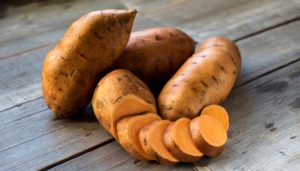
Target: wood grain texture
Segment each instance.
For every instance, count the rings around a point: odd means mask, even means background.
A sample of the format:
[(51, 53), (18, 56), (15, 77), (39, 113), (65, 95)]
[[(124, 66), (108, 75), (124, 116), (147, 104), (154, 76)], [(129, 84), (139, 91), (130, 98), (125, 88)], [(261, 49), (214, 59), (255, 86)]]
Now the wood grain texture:
[(128, 153), (121, 148), (115, 141), (98, 149), (83, 155), (51, 169), (49, 169), (54, 171), (73, 170), (87, 170), (85, 171), (92, 170), (129, 170), (133, 171), (146, 170), (151, 170), (155, 171), (158, 170), (162, 171), (167, 170), (174, 170), (178, 171), (183, 170), (194, 170), (191, 164), (180, 164), (173, 166), (161, 165), (155, 162), (150, 162), (140, 161), (136, 160), (127, 154)]
[(125, 4), (129, 7), (134, 7), (138, 9), (142, 15), (148, 16), (167, 25), (179, 27), (194, 37), (197, 41), (201, 41), (209, 37), (218, 35), (222, 36), (226, 36), (231, 39), (235, 39), (257, 31), (299, 16), (300, 14), (300, 1), (296, 0), (254, 0), (250, 1), (244, 0), (227, 0), (225, 4), (222, 0), (215, 0), (205, 1), (193, 0), (185, 1), (187, 0), (163, 1), (149, 1), (145, 0), (141, 1), (137, 1), (125, 0)]
[[(300, 164), (295, 162), (300, 161), (300, 126), (300, 91), (298, 91), (300, 87), (300, 62), (296, 62), (288, 67), (286, 67), (244, 86), (234, 90), (229, 98), (224, 105), (230, 114), (230, 122), (229, 139), (224, 152), (221, 156), (211, 159), (203, 159), (198, 163), (194, 163), (197, 170), (273, 170), (300, 170)], [(72, 170), (76, 169), (90, 170), (97, 169), (104, 170), (109, 169), (132, 170), (150, 169), (157, 170), (169, 170), (178, 169), (178, 167), (159, 165), (152, 163), (140, 161), (136, 161), (128, 155), (127, 156), (117, 143), (111, 143), (99, 149), (90, 152), (56, 167), (52, 170)], [(192, 169), (192, 165), (177, 165), (186, 169)]]
[[(174, 26), (182, 29), (191, 35), (199, 42), (210, 36), (222, 35), (233, 39), (237, 39), (244, 36), (300, 16), (300, 3), (296, 0), (277, 0), (251, 1), (229, 0), (224, 3), (219, 0), (208, 1), (200, 0), (192, 0), (186, 1), (182, 0), (172, 1), (122, 1), (96, 0), (91, 3), (83, 3), (82, 1), (74, 0), (72, 3), (68, 2), (58, 4), (52, 4), (36, 9), (34, 9), (42, 4), (32, 4), (16, 8), (8, 11), (14, 11), (7, 14), (16, 20), (17, 25), (12, 25), (10, 17), (0, 20), (5, 27), (0, 32), (3, 32), (4, 38), (0, 40), (0, 60), (14, 56), (21, 53), (25, 53), (29, 50), (45, 46), (57, 42), (65, 30), (75, 19), (89, 11), (98, 9), (111, 8), (136, 8), (139, 10), (136, 23), (140, 21), (144, 24), (134, 25), (133, 31), (151, 27), (166, 26)], [(22, 16), (29, 16), (31, 22), (27, 22)], [(48, 17), (55, 15), (60, 14), (61, 17)], [(153, 22), (156, 24), (148, 24)]]
[[(139, 13), (136, 19), (134, 30), (158, 26), (176, 26), (186, 31), (199, 41), (207, 37), (217, 35), (224, 35), (233, 39), (237, 39), (300, 16), (299, 1), (293, 0), (285, 1), (281, 0), (245, 1), (231, 0), (221, 4), (219, 0), (207, 1), (147, 1), (131, 2), (127, 1), (123, 4), (118, 1), (96, 0), (89, 2), (75, 0), (70, 2), (57, 4), (51, 3), (44, 6), (36, 3), (17, 7), (13, 7), (5, 12), (5, 17), (0, 18), (0, 81), (0, 170), (19, 169), (35, 170), (63, 162), (98, 147), (112, 139), (110, 135), (104, 130), (90, 114), (65, 120), (54, 120), (52, 114), (43, 101), (40, 83), (40, 75), (43, 58), (59, 39), (67, 27), (74, 19), (88, 11), (101, 8), (123, 8), (138, 7)], [(288, 107), (283, 107), (288, 103), (282, 102), (281, 109), (272, 103), (259, 100), (260, 104), (256, 104), (255, 99), (260, 98), (267, 100), (277, 99), (278, 103), (291, 95), (287, 102), (291, 101), (295, 96), (297, 92), (280, 95), (273, 92), (267, 94), (250, 91), (254, 96), (241, 91), (243, 101), (234, 94), (226, 104), (236, 117), (232, 119), (234, 123), (231, 130), (238, 131), (248, 128), (250, 132), (243, 134), (232, 132), (232, 138), (223, 156), (214, 160), (205, 160), (196, 164), (198, 169), (217, 169), (228, 163), (235, 164), (231, 160), (236, 160), (241, 169), (246, 168), (247, 163), (253, 164), (253, 168), (259, 167), (251, 157), (259, 157), (275, 152), (273, 147), (266, 147), (270, 143), (283, 150), (281, 154), (290, 154), (275, 166), (279, 168), (288, 160), (288, 168), (293, 169), (299, 167), (299, 149), (285, 145), (300, 137), (295, 133), (287, 139), (278, 131), (285, 127), (286, 134), (299, 129), (292, 121), (289, 129), (286, 122), (278, 124), (274, 122), (283, 120), (277, 113), (273, 123), (266, 123), (270, 128), (260, 132), (261, 119), (266, 122), (270, 114), (266, 115), (265, 111), (278, 111), (285, 114)], [(241, 85), (269, 72), (300, 59), (300, 33), (299, 35), (300, 21), (296, 21), (250, 37), (238, 42), (243, 58), (243, 67), (237, 86)], [(83, 155), (82, 161), (75, 159), (70, 161), (70, 170), (78, 166), (86, 170), (95, 169), (110, 168), (122, 170), (147, 168), (152, 170), (191, 169), (190, 165), (180, 165), (176, 168), (136, 161), (121, 149), (115, 142)], [(266, 133), (275, 140), (279, 137), (283, 137), (280, 141), (266, 140), (262, 137), (257, 143), (252, 136), (256, 135), (256, 131), (263, 135)], [(290, 77), (299, 82), (299, 72), (294, 72), (287, 77), (277, 75), (288, 82)], [(299, 100), (291, 102), (288, 106), (295, 106), (290, 110), (299, 113)], [(271, 164), (281, 157), (276, 153), (275, 158), (261, 160)], [(236, 152), (236, 148), (239, 150), (251, 146), (254, 152)], [(240, 105), (244, 105), (243, 120), (238, 112)], [(243, 128), (243, 124), (249, 123), (253, 124)], [(286, 88), (288, 93), (294, 85)], [(259, 150), (264, 151), (266, 148), (266, 153), (260, 154)], [(65, 168), (66, 164), (55, 169)], [(246, 104), (235, 104), (242, 101)], [(244, 115), (249, 115), (254, 118), (248, 118)], [(90, 158), (91, 152), (95, 157)], [(238, 140), (244, 141), (240, 145)], [(254, 103), (257, 107), (251, 108)], [(238, 144), (235, 148), (230, 146)], [(268, 134), (274, 133), (274, 137)], [(291, 72), (296, 69), (292, 67)], [(260, 119), (257, 115), (262, 115)], [(293, 152), (298, 149), (298, 153)]]
[[(111, 139), (111, 136), (106, 133), (96, 121), (84, 123), (73, 123), (72, 120), (62, 120), (57, 124), (51, 119), (52, 115), (43, 102), (43, 98), (38, 98), (37, 100), (16, 106), (8, 110), (4, 110), (0, 116), (1, 122), (1, 129), (3, 134), (9, 130), (13, 129), (17, 125), (21, 126), (12, 133), (4, 136), (0, 141), (1, 147), (7, 153), (0, 152), (0, 158), (1, 156), (5, 159), (2, 164), (9, 163), (9, 164), (3, 168), (9, 168), (15, 166), (13, 161), (18, 160), (21, 167), (42, 167), (58, 161), (57, 158), (61, 159), (73, 155), (81, 150), (101, 143)], [(244, 64), (242, 71), (247, 68), (250, 70), (253, 68), (252, 72), (254, 72), (258, 69), (250, 66), (253, 65), (265, 65), (265, 60), (258, 60), (259, 57), (267, 52), (263, 49), (268, 49), (266, 58), (273, 59), (282, 59), (277, 63), (280, 64), (291, 56), (295, 59), (299, 59), (299, 51), (296, 47), (292, 48), (288, 51), (280, 51), (281, 47), (292, 45), (293, 44), (287, 44), (291, 36), (300, 24), (300, 22), (296, 22), (267, 32), (260, 36), (256, 36), (240, 42), (242, 51), (247, 58), (255, 58)], [(92, 140), (90, 141), (83, 141), (75, 140), (80, 142), (82, 148), (77, 151), (70, 150), (69, 153), (60, 153), (52, 148), (48, 149), (49, 154), (54, 153), (58, 157), (53, 159), (51, 155), (45, 158), (41, 158), (46, 152), (47, 146), (35, 146), (30, 148), (35, 148), (32, 152), (18, 155), (14, 155), (20, 148), (29, 147), (33, 144), (44, 143), (45, 139), (37, 138), (35, 137), (44, 137), (51, 136), (51, 142), (53, 146), (58, 145), (72, 137), (75, 131), (79, 137), (90, 132), (84, 130), (79, 132), (75, 128), (80, 124), (81, 124), (85, 127), (91, 127), (94, 129), (92, 134), (87, 138)], [(276, 34), (278, 41), (276, 44), (265, 43), (260, 46), (256, 46), (252, 48), (247, 48), (259, 41), (269, 37), (274, 37)], [(29, 164), (24, 162), (28, 160), (23, 158), (24, 155), (35, 158)], [(29, 84), (35, 79), (28, 80), (34, 74), (30, 74), (23, 80), (28, 81), (24, 85)], [(18, 68), (20, 63), (14, 62), (6, 66), (18, 65), (13, 68)], [(23, 62), (23, 65), (28, 66), (28, 70), (33, 68), (33, 66), (40, 66), (38, 65), (29, 65)], [(40, 131), (29, 133), (22, 135), (23, 131), (27, 132), (36, 129)], [(25, 124), (32, 121), (35, 122), (40, 122), (40, 124), (28, 125)], [(251, 103), (256, 100), (252, 97), (250, 102), (242, 100), (245, 104)], [(25, 95), (34, 90), (25, 89)], [(299, 43), (300, 39), (295, 38), (295, 44)], [(71, 145), (66, 147), (74, 150), (71, 143)], [(66, 124), (71, 126), (69, 127), (60, 127)], [(66, 137), (61, 140), (54, 137)], [(39, 79), (38, 81), (34, 84), (39, 85)], [(10, 97), (21, 97), (19, 96), (15, 95)], [(229, 108), (231, 102), (227, 102)], [(48, 161), (43, 164), (44, 159)], [(31, 59), (31, 55), (26, 58)], [(37, 87), (35, 91), (40, 90)], [(296, 72), (293, 76), (297, 76)], [(14, 79), (18, 79), (16, 75)], [(13, 91), (5, 91), (8, 92), (15, 92)], [(60, 131), (56, 131), (58, 128)], [(265, 48), (262, 47), (264, 44)], [(232, 122), (235, 123), (234, 119)]]

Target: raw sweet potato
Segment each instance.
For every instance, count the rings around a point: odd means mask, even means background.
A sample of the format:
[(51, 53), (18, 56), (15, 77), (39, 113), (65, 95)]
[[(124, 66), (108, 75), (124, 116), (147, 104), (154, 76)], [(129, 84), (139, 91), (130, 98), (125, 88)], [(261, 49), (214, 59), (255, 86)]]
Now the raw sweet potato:
[(121, 69), (111, 72), (102, 78), (99, 82), (95, 90), (92, 102), (94, 112), (98, 120), (104, 128), (108, 131), (118, 140), (117, 131), (117, 123), (122, 117), (144, 113), (156, 113), (156, 107), (155, 100), (151, 92), (147, 86), (138, 78), (129, 71)]
[(90, 101), (92, 96), (93, 91), (97, 83), (99, 76), (105, 72), (113, 64), (123, 51), (128, 41), (132, 27), (133, 21), (136, 14), (136, 10), (106, 10), (91, 12), (81, 17), (70, 26), (56, 47), (50, 51), (45, 58), (42, 71), (42, 87), (44, 96), (46, 103), (51, 109), (57, 117), (66, 117), (77, 113), (83, 109)]
[(140, 160), (151, 160), (151, 156), (147, 156), (147, 155), (142, 148), (141, 143), (139, 139), (139, 133), (141, 128), (146, 125), (156, 120), (160, 120), (161, 118), (156, 114), (152, 113), (148, 113), (146, 114), (138, 115), (126, 117), (121, 120), (117, 123), (117, 127), (118, 133), (119, 142), (129, 154)]
[(200, 114), (203, 107), (212, 104), (217, 104), (223, 101), (229, 94), (235, 82), (240, 70), (241, 60), (239, 51), (236, 45), (226, 38), (217, 37), (206, 40), (201, 46), (197, 48), (195, 54), (187, 60), (167, 83), (163, 88), (158, 99), (158, 105), (161, 116), (166, 119), (173, 121), (183, 117), (193, 118)]
[(141, 130), (139, 136), (142, 146), (144, 150), (147, 155), (151, 156), (157, 161), (163, 164), (175, 164), (180, 161), (177, 159), (168, 151), (163, 142), (163, 136), (165, 131), (171, 122), (167, 120), (160, 120), (148, 125)]
[(190, 131), (190, 122), (191, 120), (187, 118), (180, 118), (175, 122), (169, 125), (165, 133), (164, 132), (164, 136), (163, 140), (166, 147), (173, 155), (175, 157), (181, 161), (184, 162), (195, 162), (199, 160), (203, 155), (197, 148), (193, 142)]
[(115, 67), (127, 69), (131, 71), (149, 85), (149, 84), (153, 84), (164, 83), (173, 75), (184, 62), (185, 60), (193, 54), (195, 46), (195, 41), (189, 36), (182, 31), (175, 28), (167, 27), (165, 28), (155, 28), (138, 31), (131, 34), (129, 41), (125, 49), (115, 64)]
[(225, 110), (222, 106), (216, 105), (211, 105), (207, 106), (202, 110), (201, 115), (208, 115), (212, 116), (216, 119), (222, 124), (226, 131), (229, 129), (229, 117), (227, 112), (226, 109)]
[(218, 155), (223, 151), (225, 143), (226, 143), (227, 139), (227, 135), (226, 131), (222, 125), (218, 120), (211, 116), (207, 115), (201, 115), (191, 120), (190, 127), (190, 128), (193, 141), (197, 148), (206, 155), (210, 157), (214, 157)]

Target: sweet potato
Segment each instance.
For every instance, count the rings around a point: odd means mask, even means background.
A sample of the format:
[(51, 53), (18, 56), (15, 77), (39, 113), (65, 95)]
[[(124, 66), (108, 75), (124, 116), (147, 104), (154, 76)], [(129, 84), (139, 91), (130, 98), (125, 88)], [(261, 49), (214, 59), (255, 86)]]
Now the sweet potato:
[(222, 125), (218, 120), (211, 116), (207, 115), (201, 115), (191, 120), (190, 127), (192, 139), (197, 148), (206, 155), (210, 157), (215, 157), (221, 153), (227, 140), (227, 135), (226, 131)]
[(146, 114), (145, 114), (134, 116), (125, 117), (117, 123), (117, 127), (118, 133), (119, 142), (129, 154), (140, 160), (151, 160), (151, 156), (147, 156), (147, 155), (142, 148), (141, 143), (139, 139), (139, 133), (141, 128), (146, 125), (156, 120), (160, 120), (161, 118), (156, 114), (152, 113), (148, 113)]
[(216, 105), (211, 105), (207, 106), (202, 110), (201, 115), (209, 115), (215, 118), (216, 119), (222, 124), (226, 131), (229, 129), (229, 117), (227, 112), (226, 109), (225, 110), (222, 106)]
[(169, 125), (164, 134), (164, 136), (163, 140), (166, 147), (173, 155), (175, 157), (181, 161), (184, 162), (195, 162), (199, 160), (203, 155), (197, 148), (193, 142), (190, 131), (190, 119), (186, 118), (180, 118), (175, 122)]
[(147, 86), (138, 78), (129, 71), (121, 69), (119, 69), (111, 72), (102, 78), (99, 82), (95, 90), (92, 102), (94, 112), (98, 120), (104, 128), (108, 131), (118, 140), (117, 131), (117, 122), (123, 117), (131, 115), (135, 115), (141, 113), (156, 113), (156, 107), (155, 100), (151, 92)]
[(115, 64), (115, 68), (122, 68), (127, 69), (131, 71), (149, 85), (149, 84), (153, 84), (164, 83), (173, 75), (184, 62), (185, 60), (193, 54), (195, 45), (195, 41), (189, 36), (182, 31), (175, 28), (167, 27), (163, 28), (155, 28), (138, 31), (131, 34), (129, 41), (125, 49)]
[(136, 10), (106, 10), (91, 12), (81, 17), (70, 26), (58, 44), (49, 52), (45, 58), (42, 71), (42, 87), (44, 96), (46, 103), (57, 117), (66, 117), (80, 112), (90, 101), (99, 76), (110, 67), (120, 55), (127, 44), (132, 27), (133, 21), (136, 14)]
[(226, 99), (234, 84), (240, 70), (241, 60), (238, 48), (235, 44), (226, 38), (217, 37), (206, 40), (201, 46), (197, 48), (195, 54), (187, 60), (167, 83), (163, 88), (158, 99), (158, 105), (161, 116), (166, 119), (173, 121), (183, 117), (193, 118), (200, 114), (203, 107), (212, 104), (217, 104)]
[(157, 161), (163, 164), (174, 164), (180, 161), (177, 159), (168, 151), (163, 142), (163, 136), (166, 129), (171, 122), (167, 120), (161, 120), (159, 121), (155, 121), (154, 123), (147, 125), (143, 128), (141, 130), (139, 136), (142, 146), (146, 154), (150, 156)]

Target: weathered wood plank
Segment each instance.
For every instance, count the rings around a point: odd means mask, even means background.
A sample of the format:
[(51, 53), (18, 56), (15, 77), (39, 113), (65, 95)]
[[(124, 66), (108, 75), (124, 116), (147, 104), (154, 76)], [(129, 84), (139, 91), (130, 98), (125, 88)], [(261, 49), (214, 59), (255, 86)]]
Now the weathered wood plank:
[[(300, 90), (300, 62), (296, 62), (288, 67), (286, 67), (261, 78), (251, 83), (234, 90), (229, 98), (224, 105), (228, 110), (230, 114), (230, 120), (229, 139), (227, 145), (223, 154), (217, 158), (201, 160), (199, 163), (195, 163), (196, 169), (201, 170), (296, 170), (300, 170), (300, 152)], [(97, 169), (102, 170), (112, 169), (127, 170), (141, 170), (145, 169), (156, 170), (169, 170), (178, 169), (178, 167), (174, 167), (159, 165), (142, 161), (138, 162), (124, 153), (127, 153), (116, 143), (110, 143), (110, 144), (85, 154), (53, 168), (53, 170), (72, 170), (76, 169), (89, 170)], [(190, 165), (178, 166), (187, 169), (192, 169)]]
[[(26, 15), (31, 15), (35, 16), (33, 20), (37, 18), (42, 21), (38, 22), (34, 22), (36, 28), (40, 28), (40, 30), (31, 30), (26, 24), (26, 20), (22, 19), (16, 27), (23, 27), (26, 29), (9, 29), (9, 35), (11, 37), (0, 42), (0, 58), (7, 58), (39, 47), (43, 47), (50, 43), (57, 42), (69, 24), (75, 19), (89, 10), (108, 8), (139, 8), (138, 16), (144, 16), (142, 23), (147, 25), (149, 19), (156, 21), (156, 25), (149, 25), (153, 27), (164, 26), (173, 26), (181, 28), (185, 31), (193, 36), (198, 42), (208, 37), (218, 35), (223, 35), (233, 39), (238, 39), (246, 35), (286, 21), (300, 16), (300, 5), (298, 1), (292, 0), (287, 1), (283, 0), (277, 0), (251, 1), (229, 0), (221, 4), (221, 0), (205, 1), (204, 0), (198, 1), (193, 0), (189, 1), (180, 0), (174, 1), (156, 1), (126, 2), (127, 7), (116, 1), (108, 1), (109, 3), (105, 6), (106, 0), (97, 0), (98, 3), (88, 3), (83, 5), (80, 1), (74, 1), (71, 6), (67, 4), (60, 5), (70, 7), (66, 10), (61, 7), (57, 7), (53, 12), (46, 12), (55, 4), (40, 9), (35, 12), (28, 12), (28, 10), (34, 11), (31, 6), (37, 6), (37, 4), (29, 6), (22, 7), (16, 11), (25, 12)], [(54, 13), (61, 14), (62, 17), (57, 17), (47, 22), (50, 16), (54, 15)], [(11, 25), (10, 20), (5, 21), (2, 25)], [(21, 15), (16, 15), (10, 14), (17, 19)], [(148, 27), (135, 27), (134, 30)], [(48, 26), (49, 22), (53, 24)], [(29, 31), (25, 31), (28, 27)], [(42, 15), (39, 13), (46, 13)], [(15, 11), (13, 8), (11, 11)], [(22, 34), (20, 38), (19, 34)]]
[[(118, 0), (111, 1), (109, 0), (96, 0), (87, 2), (78, 0), (65, 1), (57, 0), (50, 0), (46, 1), (35, 1), (31, 3), (20, 6), (13, 6), (5, 7), (1, 11), (3, 17), (0, 20), (0, 29), (1, 35), (0, 44), (7, 41), (11, 41), (24, 38), (25, 37), (30, 37), (36, 34), (45, 32), (68, 26), (73, 22), (73, 20), (88, 12), (95, 10), (102, 9), (122, 9), (126, 8), (123, 3)], [(8, 4), (14, 4), (12, 2)]]
[(90, 152), (76, 158), (51, 169), (49, 170), (88, 170), (130, 170), (134, 171), (143, 170), (161, 170), (159, 171), (168, 170), (194, 170), (192, 166), (188, 164), (183, 165), (183, 164), (172, 166), (161, 165), (155, 162), (145, 162), (136, 160), (127, 154), (122, 148), (115, 142), (109, 144)]
[(141, 14), (145, 15), (164, 23), (166, 25), (175, 26), (180, 28), (192, 35), (196, 40), (200, 41), (209, 37), (217, 35), (226, 36), (232, 39), (236, 39), (247, 34), (249, 34), (291, 19), (300, 16), (300, 1), (296, 0), (284, 1), (286, 0), (254, 0), (250, 1), (244, 0), (227, 0), (225, 4), (222, 0), (214, 0), (206, 1), (192, 0), (186, 1), (182, 0), (178, 0), (170, 2), (166, 1), (138, 1), (124, 0), (128, 7), (135, 7), (139, 10)]
[[(61, 120), (54, 119), (53, 115), (44, 103), (43, 99), (39, 99), (25, 104), (19, 107), (16, 107), (8, 111), (1, 112), (1, 115), (7, 116), (12, 115), (16, 118), (16, 114), (24, 117), (16, 119), (14, 121), (0, 126), (0, 170), (9, 170), (7, 169), (20, 170), (26, 168), (26, 170), (35, 170), (48, 165), (55, 163), (82, 152), (83, 151), (98, 145), (111, 139), (111, 137), (104, 129), (100, 129), (100, 126), (94, 117), (91, 113), (69, 119)], [(32, 113), (29, 113), (26, 109), (31, 108)]]

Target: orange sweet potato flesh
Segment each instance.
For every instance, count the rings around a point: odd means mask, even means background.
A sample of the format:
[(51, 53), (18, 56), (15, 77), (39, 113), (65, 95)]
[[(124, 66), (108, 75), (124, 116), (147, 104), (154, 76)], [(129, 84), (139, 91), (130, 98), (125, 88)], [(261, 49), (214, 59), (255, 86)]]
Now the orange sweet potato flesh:
[(145, 129), (143, 128), (140, 133), (140, 139), (141, 143), (145, 143), (142, 146), (147, 154), (151, 155), (155, 160), (163, 164), (167, 164), (172, 165), (170, 164), (175, 164), (180, 161), (176, 158), (168, 151), (163, 142), (163, 136), (165, 131), (171, 122), (167, 120), (161, 120), (146, 126)]
[(199, 151), (193, 142), (190, 131), (190, 119), (186, 118), (182, 118), (169, 125), (164, 135), (164, 143), (166, 147), (173, 155), (175, 157), (181, 161), (184, 162), (195, 162), (199, 160), (203, 155), (203, 153)]
[(142, 148), (141, 143), (139, 139), (139, 133), (141, 128), (146, 125), (156, 120), (160, 120), (160, 117), (156, 114), (152, 113), (149, 113), (145, 114), (126, 117), (121, 120), (117, 123), (117, 127), (118, 133), (119, 142), (126, 151), (134, 157), (140, 160), (151, 160), (151, 156), (147, 156), (147, 155)]
[(218, 104), (226, 99), (232, 88), (237, 78), (241, 64), (241, 60), (238, 48), (233, 42), (225, 38), (219, 37), (206, 40), (201, 46), (197, 48), (195, 53), (186, 61), (166, 84), (163, 88), (158, 99), (158, 106), (160, 114), (162, 118), (174, 121), (182, 117), (187, 117), (191, 119), (199, 115), (203, 107), (212, 104)]
[(222, 124), (226, 131), (228, 131), (229, 127), (229, 117), (227, 112), (226, 109), (221, 106), (217, 105), (210, 105), (206, 107), (202, 110), (201, 115), (209, 115), (215, 118), (216, 119)]
[(221, 123), (213, 117), (208, 115), (201, 115), (191, 120), (190, 127), (190, 128), (193, 141), (197, 148), (206, 155), (210, 157), (215, 157), (219, 155), (223, 150), (225, 144), (227, 140), (227, 135), (226, 131)]
[(98, 120), (104, 128), (108, 131), (118, 140), (117, 131), (117, 122), (123, 117), (147, 112), (156, 113), (156, 107), (155, 100), (153, 95), (149, 89), (139, 78), (134, 75), (129, 71), (121, 69), (119, 69), (111, 72), (101, 79), (98, 84), (94, 93), (93, 99), (92, 103), (94, 112)]
[(119, 57), (126, 45), (128, 41), (133, 23), (136, 14), (136, 10), (104, 10), (91, 12), (81, 17), (70, 26), (60, 41), (47, 55), (44, 60), (42, 71), (42, 85), (43, 95), (46, 103), (52, 111), (58, 118), (67, 117), (78, 113), (84, 109), (89, 103), (91, 99), (98, 80), (100, 75), (103, 75)]

